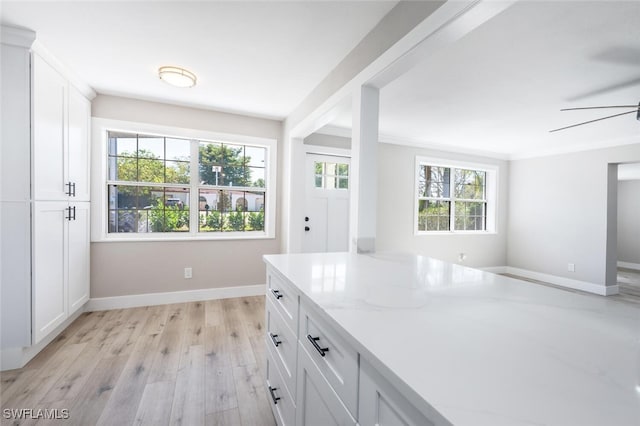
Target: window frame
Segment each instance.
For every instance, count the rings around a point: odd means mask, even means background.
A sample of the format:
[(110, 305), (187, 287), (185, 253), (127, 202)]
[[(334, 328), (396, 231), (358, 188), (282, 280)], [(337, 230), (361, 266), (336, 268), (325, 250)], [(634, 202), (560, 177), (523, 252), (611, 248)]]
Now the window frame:
[[(277, 139), (223, 133), (135, 122), (97, 118), (92, 118), (92, 160), (91, 183), (92, 194), (91, 201), (91, 242), (152, 241), (237, 240), (275, 239), (277, 190), (276, 186), (277, 154)], [(110, 132), (132, 133), (171, 138), (194, 140), (198, 143), (190, 143), (190, 180), (188, 184), (173, 184), (163, 183), (157, 185), (165, 187), (177, 186), (189, 188), (190, 210), (190, 228), (188, 232), (118, 233), (109, 233), (108, 198), (108, 186), (110, 181), (108, 174), (108, 134)], [(265, 216), (264, 231), (199, 232), (199, 190), (202, 186), (199, 181), (199, 168), (193, 166), (199, 162), (199, 142), (214, 142), (265, 148), (265, 167), (264, 208)], [(227, 190), (245, 190), (245, 187), (228, 187)], [(148, 184), (136, 181), (129, 184), (147, 186)]]
[[(420, 156), (416, 156), (414, 171), (414, 236), (435, 235), (488, 235), (497, 233), (497, 227), (498, 215), (497, 211), (498, 173), (499, 169), (497, 165), (462, 161), (439, 158)], [(455, 201), (469, 201), (465, 199), (456, 199), (454, 195), (454, 189), (455, 169), (461, 169), (478, 171), (482, 171), (486, 173), (485, 182), (485, 199), (486, 205), (485, 230), (458, 230), (454, 229), (446, 230), (419, 230), (419, 204), (420, 200), (426, 198), (419, 195), (419, 188), (420, 168), (425, 165), (430, 166), (450, 168), (450, 196), (444, 200), (450, 201), (450, 209), (449, 214), (451, 227), (455, 227)]]

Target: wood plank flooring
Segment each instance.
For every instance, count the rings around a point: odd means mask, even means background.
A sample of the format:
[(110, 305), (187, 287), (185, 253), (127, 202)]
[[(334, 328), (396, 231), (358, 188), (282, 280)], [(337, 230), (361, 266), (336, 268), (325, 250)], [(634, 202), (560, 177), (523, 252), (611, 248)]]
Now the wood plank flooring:
[(1, 413), (6, 409), (67, 409), (70, 417), (66, 420), (7, 420), (0, 413), (2, 425), (60, 424), (85, 426), (92, 425), (244, 425), (248, 426), (275, 425), (265, 387), (264, 296), (249, 297), (86, 313), (75, 321), (24, 368), (0, 373)]

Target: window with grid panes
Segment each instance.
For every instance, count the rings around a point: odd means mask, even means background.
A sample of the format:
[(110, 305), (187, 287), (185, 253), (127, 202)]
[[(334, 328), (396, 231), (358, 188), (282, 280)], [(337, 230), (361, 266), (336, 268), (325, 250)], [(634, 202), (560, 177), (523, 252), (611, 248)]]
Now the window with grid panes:
[(107, 181), (108, 233), (205, 233), (254, 232), (265, 233), (265, 202), (267, 195), (266, 173), (267, 147), (259, 146), (108, 131), (108, 176)]
[(459, 232), (488, 231), (488, 211), (490, 203), (488, 197), (488, 184), (491, 179), (495, 179), (495, 173), (485, 170), (462, 166), (450, 166), (425, 162), (417, 162), (417, 232), (435, 232), (439, 231), (452, 232)]

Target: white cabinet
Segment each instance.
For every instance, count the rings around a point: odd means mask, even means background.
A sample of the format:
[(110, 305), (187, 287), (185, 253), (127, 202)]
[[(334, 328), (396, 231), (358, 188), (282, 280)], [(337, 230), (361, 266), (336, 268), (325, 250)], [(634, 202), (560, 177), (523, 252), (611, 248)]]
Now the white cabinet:
[(90, 102), (61, 75), (42, 58), (34, 53), (33, 58), (33, 163), (33, 199), (37, 201), (71, 199), (78, 201), (89, 201), (89, 174), (90, 152), (89, 148)]
[(33, 291), (32, 303), (33, 323), (33, 344), (38, 343), (69, 316), (80, 308), (89, 297), (89, 203), (69, 203), (62, 201), (43, 201), (33, 203), (33, 264), (32, 269)]
[(67, 221), (68, 230), (67, 234), (68, 242), (68, 273), (67, 277), (68, 293), (68, 316), (77, 311), (85, 302), (89, 300), (90, 282), (90, 202), (71, 203), (70, 206), (73, 220)]
[(37, 343), (45, 336), (63, 322), (67, 315), (67, 300), (65, 286), (66, 267), (65, 262), (67, 223), (66, 215), (68, 204), (64, 202), (35, 202), (33, 210), (33, 265), (32, 269), (33, 291), (32, 295), (33, 329), (33, 344)]
[(305, 347), (318, 369), (352, 414), (355, 416), (357, 412), (358, 360), (358, 352), (337, 334), (327, 322), (323, 320), (319, 312), (312, 310), (308, 304), (301, 302), (300, 313), (300, 344)]
[(90, 146), (89, 142), (90, 102), (44, 59), (34, 52), (32, 56), (33, 88), (33, 148), (32, 153), (33, 187), (33, 237), (34, 255), (32, 268), (33, 284), (32, 308), (33, 312), (33, 344), (37, 343), (83, 305), (89, 299), (89, 253), (90, 249), (89, 214), (89, 182)]
[(290, 426), (295, 425), (295, 402), (289, 390), (280, 370), (281, 364), (276, 360), (277, 356), (269, 345), (267, 345), (266, 380), (268, 395), (274, 415), (279, 426)]
[(70, 198), (74, 201), (90, 201), (90, 150), (89, 137), (91, 109), (91, 103), (76, 89), (70, 84), (68, 94), (68, 133), (67, 176), (64, 183), (71, 183), (71, 187), (72, 193)]
[(334, 425), (338, 426), (355, 425), (356, 421), (351, 416), (349, 412), (333, 389), (311, 359), (310, 356), (303, 347), (301, 342), (298, 360), (298, 383), (296, 424), (301, 425), (316, 426), (327, 426)]
[(2, 194), (2, 269), (1, 352), (11, 354), (11, 358), (2, 356), (2, 369), (22, 367), (37, 350), (29, 347), (39, 342), (43, 345), (52, 338), (52, 333), (89, 299), (89, 227), (90, 101), (53, 66), (56, 62), (41, 48), (31, 49), (36, 34), (27, 30), (2, 26), (2, 120), (1, 171)]
[(285, 384), (292, 395), (295, 395), (296, 383), (295, 384), (298, 340), (296, 335), (286, 324), (280, 313), (271, 300), (267, 297), (266, 306), (266, 328), (267, 334), (266, 345), (271, 349), (274, 354), (274, 359), (285, 381)]
[(33, 184), (32, 191), (34, 200), (61, 200), (69, 197), (65, 191), (67, 160), (66, 110), (67, 104), (67, 82), (62, 76), (38, 55), (32, 54), (33, 87), (32, 101), (33, 119), (32, 132), (33, 148), (32, 152)]
[(437, 420), (432, 421), (426, 417), (418, 410), (377, 371), (367, 362), (362, 361), (360, 371), (359, 401), (360, 413), (360, 424), (365, 425), (394, 426), (431, 426), (443, 424), (450, 424), (434, 412), (432, 417)]
[[(0, 77), (1, 83), (0, 168), (0, 246), (1, 250), (0, 285), (0, 350), (24, 347), (31, 343), (31, 273), (29, 260), (31, 256), (30, 230), (31, 226), (31, 178), (30, 174), (31, 156), (30, 148), (31, 136), (30, 56), (29, 47), (35, 37), (34, 33), (20, 29), (3, 27), (0, 37), (1, 44)], [(4, 368), (6, 357), (0, 355), (0, 362)]]

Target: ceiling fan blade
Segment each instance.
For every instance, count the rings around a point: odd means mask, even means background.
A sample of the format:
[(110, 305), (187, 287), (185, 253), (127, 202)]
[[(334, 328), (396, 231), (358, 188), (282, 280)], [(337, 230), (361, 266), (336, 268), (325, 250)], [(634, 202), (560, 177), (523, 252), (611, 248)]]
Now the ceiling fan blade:
[(556, 129), (551, 130), (549, 131), (550, 133), (559, 131), (587, 124), (615, 117), (638, 112), (640, 113), (640, 109), (636, 109), (636, 110), (629, 111), (612, 115), (596, 119), (583, 122), (568, 126)]
[(639, 105), (627, 105), (605, 106), (599, 106), (583, 107), (565, 108), (559, 110), (561, 111), (584, 110), (598, 109), (617, 108), (635, 108), (640, 107), (640, 103)]

